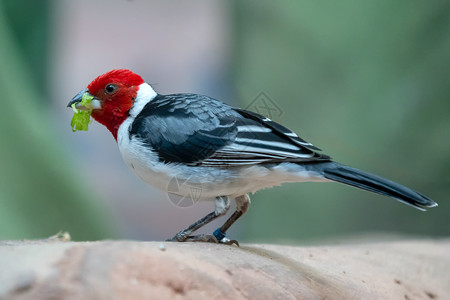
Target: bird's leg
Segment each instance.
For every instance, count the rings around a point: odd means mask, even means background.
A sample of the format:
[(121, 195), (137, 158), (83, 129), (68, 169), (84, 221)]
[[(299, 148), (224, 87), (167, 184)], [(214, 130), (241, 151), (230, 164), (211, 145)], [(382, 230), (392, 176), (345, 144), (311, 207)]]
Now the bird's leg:
[(246, 194), (235, 198), (236, 204), (236, 210), (227, 220), (224, 224), (213, 233), (214, 237), (221, 243), (230, 244), (235, 244), (239, 247), (239, 243), (235, 240), (231, 240), (226, 237), (226, 232), (231, 226), (235, 222), (248, 210), (250, 203), (250, 197)]
[(167, 241), (174, 241), (183, 242), (188, 240), (190, 241), (194, 241), (213, 242), (218, 243), (217, 239), (211, 235), (203, 235), (189, 236), (194, 232), (203, 226), (209, 223), (218, 217), (224, 215), (228, 210), (230, 206), (230, 199), (226, 196), (220, 196), (216, 197), (215, 204), (215, 211), (210, 213), (185, 229), (179, 232), (172, 238)]

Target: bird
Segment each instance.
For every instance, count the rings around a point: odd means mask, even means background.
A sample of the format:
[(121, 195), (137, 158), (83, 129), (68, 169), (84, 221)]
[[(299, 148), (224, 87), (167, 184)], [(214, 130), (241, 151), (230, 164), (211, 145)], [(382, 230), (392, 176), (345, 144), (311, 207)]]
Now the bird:
[[(249, 194), (284, 183), (313, 181), (324, 182), (334, 181), (390, 197), (421, 210), (437, 206), (436, 202), (426, 196), (398, 183), (334, 161), (320, 149), (300, 137), (290, 129), (258, 113), (231, 106), (213, 98), (199, 94), (181, 93), (164, 95), (158, 93), (136, 73), (126, 69), (114, 69), (96, 78), (69, 102), (68, 107), (73, 105), (78, 109), (91, 110), (91, 117), (109, 130), (116, 141), (124, 161), (138, 177), (148, 184), (167, 192), (170, 181), (175, 178), (181, 182), (190, 181), (191, 185), (180, 185), (176, 194), (189, 195), (192, 184), (201, 186), (201, 198), (215, 201), (215, 210), (175, 234), (169, 241), (197, 241), (239, 245), (238, 241), (227, 238), (226, 231), (248, 210), (250, 203)], [(193, 234), (201, 227), (226, 214), (233, 199), (237, 208), (224, 223), (211, 234)], [(93, 98), (88, 108), (80, 102), (85, 95)]]

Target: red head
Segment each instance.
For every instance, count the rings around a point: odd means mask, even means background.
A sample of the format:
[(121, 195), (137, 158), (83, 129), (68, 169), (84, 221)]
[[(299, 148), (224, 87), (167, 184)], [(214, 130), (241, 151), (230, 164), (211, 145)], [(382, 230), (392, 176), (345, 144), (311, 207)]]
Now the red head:
[(124, 120), (128, 117), (128, 113), (132, 106), (136, 98), (139, 87), (144, 81), (140, 76), (126, 69), (116, 69), (99, 76), (88, 85), (88, 91), (97, 101), (93, 111), (92, 112), (92, 116), (94, 119), (108, 128), (117, 140), (117, 131)]

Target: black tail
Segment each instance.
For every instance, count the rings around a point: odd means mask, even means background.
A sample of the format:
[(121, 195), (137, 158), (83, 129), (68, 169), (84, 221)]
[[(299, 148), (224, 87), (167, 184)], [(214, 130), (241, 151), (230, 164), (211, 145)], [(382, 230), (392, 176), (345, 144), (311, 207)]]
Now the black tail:
[(421, 210), (428, 208), (437, 206), (437, 203), (425, 196), (409, 188), (394, 182), (366, 172), (333, 162), (328, 162), (326, 163), (320, 163), (315, 166), (321, 168), (321, 172), (325, 178), (350, 185), (373, 192), (392, 197), (398, 200)]

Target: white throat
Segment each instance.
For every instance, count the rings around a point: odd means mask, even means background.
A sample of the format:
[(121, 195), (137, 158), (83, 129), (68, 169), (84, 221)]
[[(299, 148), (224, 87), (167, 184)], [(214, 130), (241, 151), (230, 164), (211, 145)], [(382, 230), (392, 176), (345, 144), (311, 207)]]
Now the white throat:
[(129, 112), (129, 116), (133, 118), (135, 118), (142, 110), (147, 103), (154, 99), (157, 95), (157, 94), (150, 85), (144, 82), (139, 87), (136, 98), (132, 107)]
[(137, 93), (136, 98), (131, 109), (130, 109), (128, 118), (121, 124), (118, 130), (117, 139), (118, 144), (124, 158), (126, 162), (127, 160), (126, 156), (129, 154), (130, 146), (129, 129), (136, 116), (139, 115), (147, 103), (154, 99), (157, 95), (157, 94), (150, 85), (144, 82), (140, 85)]

